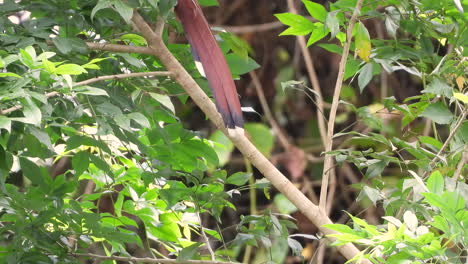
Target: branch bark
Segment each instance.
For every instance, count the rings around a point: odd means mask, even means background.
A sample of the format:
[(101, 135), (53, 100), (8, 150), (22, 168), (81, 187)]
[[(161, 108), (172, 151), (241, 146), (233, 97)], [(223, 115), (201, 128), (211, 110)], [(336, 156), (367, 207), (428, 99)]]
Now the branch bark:
[[(132, 20), (134, 24), (146, 40), (152, 50), (152, 54), (157, 57), (168, 70), (174, 73), (174, 78), (186, 91), (195, 102), (216, 126), (220, 130), (226, 134), (247, 159), (282, 193), (310, 220), (325, 234), (332, 234), (336, 232), (322, 227), (325, 224), (331, 224), (332, 222), (328, 217), (299, 190), (264, 156), (255, 147), (247, 138), (244, 134), (244, 130), (240, 128), (232, 129), (225, 128), (223, 121), (214, 104), (167, 48), (164, 43), (161, 37), (155, 33), (141, 16), (135, 10)], [(352, 244), (346, 244), (337, 248), (348, 260), (354, 257), (361, 252)], [(363, 263), (371, 263), (364, 260)]]
[(94, 259), (105, 260), (110, 260), (127, 262), (142, 263), (148, 263), (171, 264), (175, 263), (180, 264), (235, 264), (236, 262), (209, 261), (201, 260), (184, 260), (184, 261), (173, 259), (164, 259), (142, 258), (133, 257), (113, 256), (106, 256), (94, 254), (86, 253), (72, 253), (69, 255), (76, 257), (81, 257)]
[[(354, 10), (347, 29), (346, 40), (347, 40), (343, 48), (343, 52), (342, 57), (340, 61), (338, 75), (336, 82), (333, 99), (331, 107), (328, 121), (327, 138), (325, 148), (325, 152), (331, 151), (333, 146), (334, 124), (338, 107), (341, 90), (343, 83), (346, 64), (352, 39), (352, 32), (356, 21), (361, 9), (364, 0), (357, 0), (356, 6)], [(334, 164), (333, 158), (330, 154), (326, 154), (325, 158), (320, 198), (320, 208), (326, 208), (327, 198), (327, 190), (330, 177), (330, 173), (333, 168)]]

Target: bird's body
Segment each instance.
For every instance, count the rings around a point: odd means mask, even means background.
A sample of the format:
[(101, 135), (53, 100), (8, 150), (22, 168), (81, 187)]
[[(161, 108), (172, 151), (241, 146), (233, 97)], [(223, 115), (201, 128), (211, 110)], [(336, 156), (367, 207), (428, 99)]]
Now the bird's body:
[(242, 112), (236, 88), (226, 61), (224, 56), (215, 39), (198, 3), (194, 0), (178, 0), (178, 4), (175, 8), (175, 11), (184, 28), (187, 38), (195, 53), (194, 57), (198, 57), (201, 63), (210, 87), (213, 92), (214, 97), (217, 108), (224, 120), (226, 127), (230, 128), (243, 127), (243, 121)]

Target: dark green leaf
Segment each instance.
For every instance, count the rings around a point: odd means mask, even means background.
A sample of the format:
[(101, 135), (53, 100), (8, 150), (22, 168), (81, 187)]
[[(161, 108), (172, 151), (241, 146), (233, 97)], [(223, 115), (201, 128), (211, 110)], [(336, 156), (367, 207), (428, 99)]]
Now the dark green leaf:
[(454, 117), (452, 113), (443, 102), (436, 102), (436, 103), (430, 104), (423, 112), (420, 116), (425, 117), (432, 120), (433, 121), (438, 124), (448, 124), (452, 121)]
[(251, 173), (239, 172), (236, 173), (227, 178), (226, 183), (227, 184), (231, 184), (235, 185), (240, 186), (244, 185), (249, 179), (252, 175)]
[(182, 249), (179, 254), (177, 258), (177, 261), (183, 261), (196, 259), (193, 257), (197, 254), (202, 243), (198, 242), (191, 245)]
[(73, 156), (72, 161), (72, 165), (75, 171), (76, 176), (80, 176), (84, 171), (88, 169), (89, 163), (89, 153), (84, 151), (80, 151)]

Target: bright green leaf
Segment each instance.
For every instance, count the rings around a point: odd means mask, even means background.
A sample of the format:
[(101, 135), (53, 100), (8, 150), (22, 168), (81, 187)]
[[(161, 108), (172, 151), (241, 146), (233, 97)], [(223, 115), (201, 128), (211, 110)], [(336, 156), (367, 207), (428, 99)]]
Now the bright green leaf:
[(241, 186), (245, 184), (249, 179), (252, 175), (251, 173), (239, 172), (236, 173), (228, 177), (226, 181), (226, 184), (232, 184), (237, 186)]
[(454, 97), (458, 100), (468, 105), (468, 96), (464, 94), (460, 93), (454, 93)]
[(442, 175), (439, 171), (434, 171), (430, 176), (427, 181), (427, 187), (431, 193), (438, 194), (442, 194), (442, 193), (444, 190), (444, 179)]
[(248, 123), (246, 124), (245, 125), (245, 129), (249, 135), (252, 142), (265, 156), (269, 157), (273, 148), (274, 144), (274, 137), (269, 128), (262, 124), (258, 123)]
[(359, 22), (356, 26), (356, 32), (355, 41), (356, 51), (359, 57), (366, 62), (369, 62), (369, 60), (371, 52), (371, 45), (369, 33), (367, 29), (364, 25), (363, 23)]
[(327, 10), (320, 4), (307, 0), (302, 0), (302, 1), (310, 15), (314, 18), (324, 23), (327, 15)]
[(82, 66), (75, 64), (65, 64), (58, 66), (56, 69), (55, 74), (60, 75), (78, 75), (83, 73), (87, 73), (86, 68), (85, 70)]

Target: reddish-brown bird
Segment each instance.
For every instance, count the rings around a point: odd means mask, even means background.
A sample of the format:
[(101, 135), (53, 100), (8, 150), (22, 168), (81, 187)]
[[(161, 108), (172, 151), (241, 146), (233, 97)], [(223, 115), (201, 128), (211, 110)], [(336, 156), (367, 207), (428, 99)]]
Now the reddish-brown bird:
[(236, 88), (226, 61), (224, 56), (215, 39), (199, 5), (196, 0), (178, 0), (178, 4), (175, 8), (175, 11), (184, 28), (187, 38), (194, 52), (194, 56), (199, 58), (201, 63), (210, 87), (213, 93), (216, 105), (218, 110), (222, 116), (227, 128), (243, 127), (243, 121), (242, 112)]

